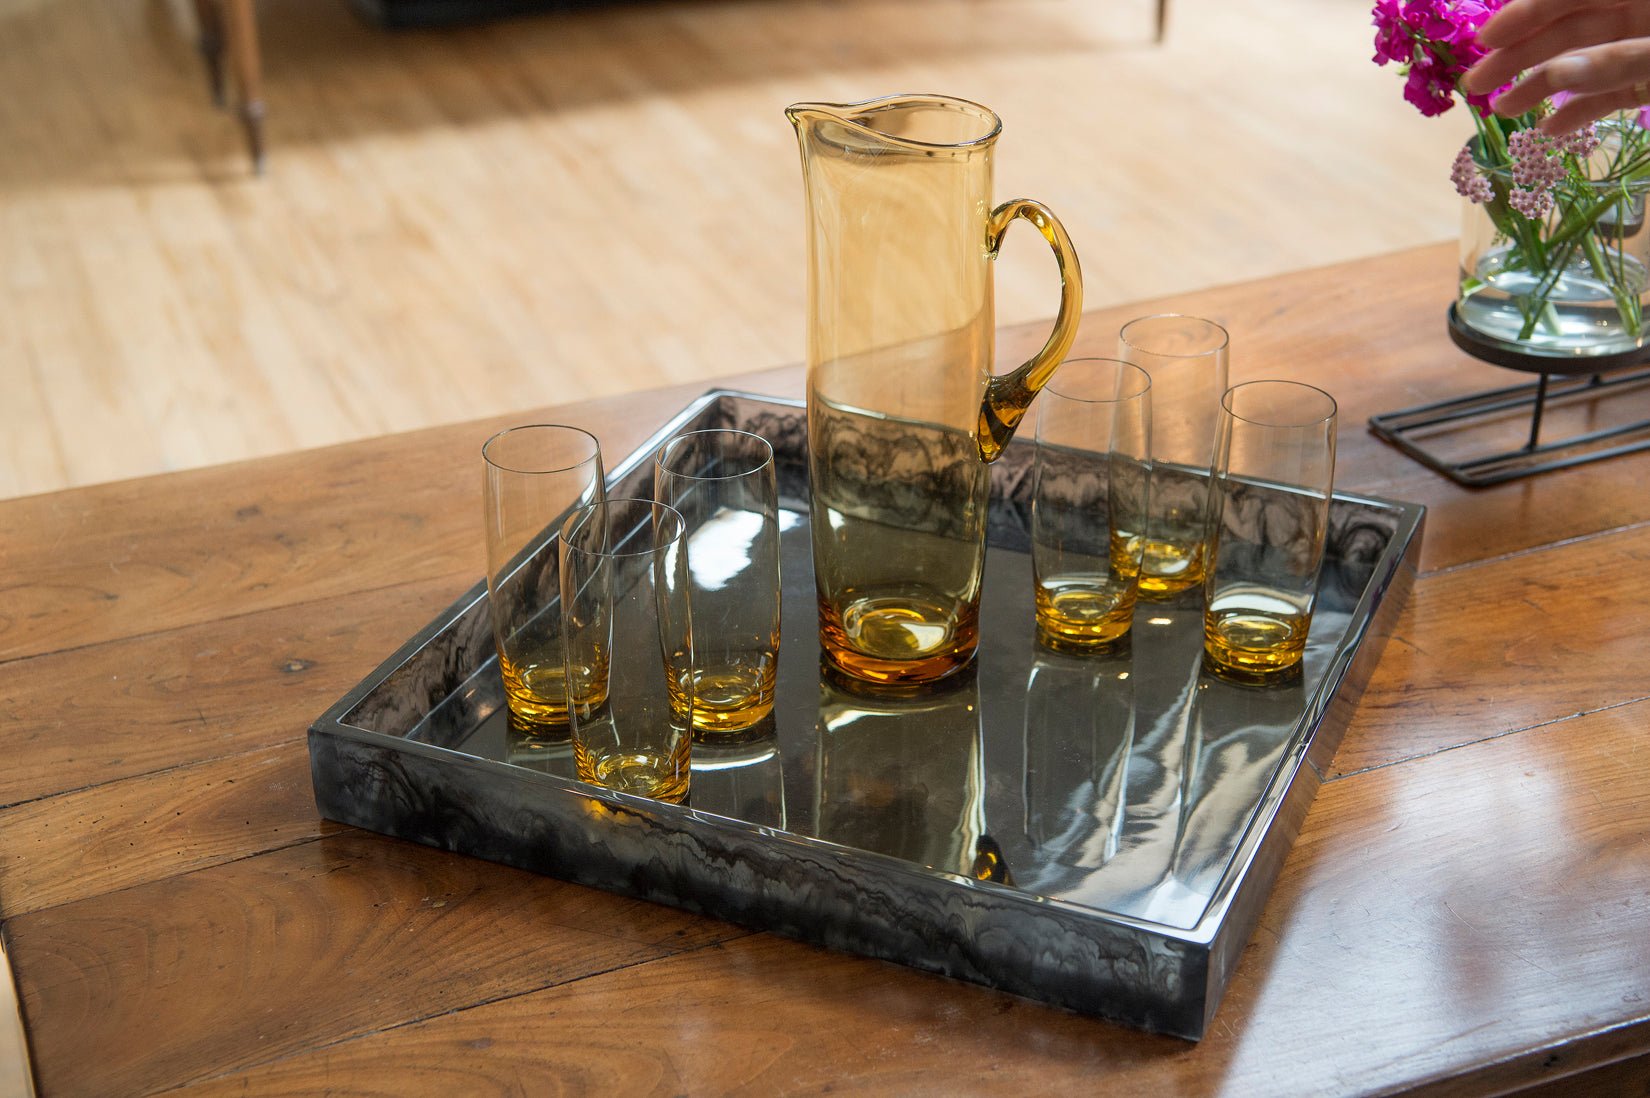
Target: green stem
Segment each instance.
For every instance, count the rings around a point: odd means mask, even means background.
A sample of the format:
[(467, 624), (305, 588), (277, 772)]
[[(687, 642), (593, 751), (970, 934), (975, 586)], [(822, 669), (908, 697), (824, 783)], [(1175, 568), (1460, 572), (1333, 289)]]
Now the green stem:
[(1565, 246), (1554, 262), (1532, 269), (1532, 273), (1539, 271), (1541, 279), (1535, 290), (1528, 294), (1515, 297), (1525, 321), (1518, 336), (1521, 341), (1530, 338), (1538, 322), (1545, 322), (1546, 330), (1556, 334), (1559, 330), (1557, 311), (1548, 299), (1574, 254), (1574, 245)]
[(1568, 209), (1559, 226), (1548, 239), (1548, 247), (1567, 245), (1585, 232), (1589, 237), (1599, 218), (1614, 204), (1624, 199), (1620, 192), (1613, 192), (1607, 196), (1596, 199), (1582, 208), (1566, 202)]
[(1599, 246), (1597, 235), (1589, 232), (1583, 239), (1583, 247), (1593, 271), (1609, 290), (1615, 303), (1618, 315), (1631, 336), (1636, 340), (1639, 335), (1642, 320), (1640, 301), (1637, 293), (1629, 293), (1625, 285), (1627, 273), (1625, 258), (1618, 245), (1618, 264), (1612, 265)]

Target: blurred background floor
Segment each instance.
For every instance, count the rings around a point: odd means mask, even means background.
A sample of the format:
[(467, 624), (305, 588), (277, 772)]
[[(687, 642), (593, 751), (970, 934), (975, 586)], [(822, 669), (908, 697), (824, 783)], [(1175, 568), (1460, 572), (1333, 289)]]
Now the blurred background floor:
[[(1082, 257), (1089, 307), (1158, 296), (1445, 239), (1458, 231), (1448, 165), (1471, 125), (1463, 113), (1425, 120), (1402, 101), (1399, 78), (1371, 64), (1369, 0), (1171, 0), (1167, 42), (1152, 44), (1153, 0), (648, 0), (551, 12), (459, 29), (384, 31), (357, 18), (341, 0), (259, 0), (270, 164), (264, 177), (251, 176), (239, 125), (209, 102), (188, 0), (0, 0), (0, 498), (207, 464), (801, 360), (804, 319), (802, 193), (795, 141), (781, 108), (797, 99), (854, 100), (895, 91), (940, 91), (984, 102), (1003, 117), (996, 195), (1038, 197), (1062, 216)], [(1000, 323), (1050, 317), (1058, 300), (1052, 261), (1035, 232), (1011, 230), (997, 274)], [(1452, 286), (1439, 285), (1440, 331)]]

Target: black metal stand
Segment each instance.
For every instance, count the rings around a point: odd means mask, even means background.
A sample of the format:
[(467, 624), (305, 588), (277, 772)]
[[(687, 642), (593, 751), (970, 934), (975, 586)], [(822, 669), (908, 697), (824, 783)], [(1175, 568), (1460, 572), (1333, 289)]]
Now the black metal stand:
[[(1370, 431), (1426, 466), (1465, 486), (1484, 486), (1650, 448), (1650, 418), (1618, 424), (1543, 443), (1540, 436), (1547, 411), (1632, 390), (1650, 390), (1650, 369), (1633, 369), (1650, 364), (1650, 349), (1588, 358), (1561, 358), (1520, 353), (1487, 341), (1460, 323), (1453, 304), (1448, 315), (1452, 341), (1473, 356), (1496, 365), (1538, 374), (1537, 382), (1487, 391), (1370, 417)], [(1530, 410), (1530, 430), (1523, 446), (1448, 460), (1433, 443), (1506, 417), (1527, 406)]]

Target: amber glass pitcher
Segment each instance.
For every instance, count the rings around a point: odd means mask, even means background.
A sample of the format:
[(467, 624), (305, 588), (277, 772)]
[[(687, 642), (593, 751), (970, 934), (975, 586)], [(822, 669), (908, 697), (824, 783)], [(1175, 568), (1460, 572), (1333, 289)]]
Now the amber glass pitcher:
[[(990, 477), (988, 469), (1073, 342), (1082, 307), (1078, 259), (1060, 222), (1043, 205), (1026, 199), (992, 204), (992, 155), (1002, 125), (995, 113), (975, 103), (942, 96), (901, 95), (848, 105), (804, 103), (786, 109), (800, 141), (807, 200), (809, 318), (807, 336), (811, 516), (822, 647), (832, 664), (854, 678), (893, 685), (935, 681), (970, 663), (976, 650)], [(993, 260), (1010, 222), (1026, 218), (1049, 241), (1057, 260), (1063, 290), (1053, 332), (1038, 354), (1009, 373), (993, 375)]]

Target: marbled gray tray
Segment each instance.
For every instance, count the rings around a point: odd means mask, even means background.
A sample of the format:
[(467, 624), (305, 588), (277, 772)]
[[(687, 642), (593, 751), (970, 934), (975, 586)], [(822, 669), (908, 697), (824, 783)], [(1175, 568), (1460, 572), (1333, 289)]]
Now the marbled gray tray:
[(540, 746), (510, 733), (487, 615), (485, 584), (478, 584), (327, 711), (308, 734), (317, 804), (326, 818), (955, 977), (1192, 1040), (1202, 1036), (1407, 592), (1419, 554), (1423, 507), (1375, 499), (1335, 496), (1320, 598), (1300, 680), (1264, 689), (1228, 684), (1202, 671), (1200, 593), (1140, 606), (1127, 648), (1099, 659), (1065, 658), (1035, 646), (1026, 537), (1029, 443), (1015, 443), (997, 464), (979, 660), (956, 680), (916, 696), (867, 695), (820, 673), (806, 509), (805, 419), (799, 404), (715, 391), (695, 402), (609, 475), (611, 493), (649, 495), (653, 446), (681, 429), (739, 425), (775, 443), (783, 498), (784, 635), (775, 719), (752, 743), (696, 753), (688, 808), (603, 791), (573, 780), (569, 748)]

